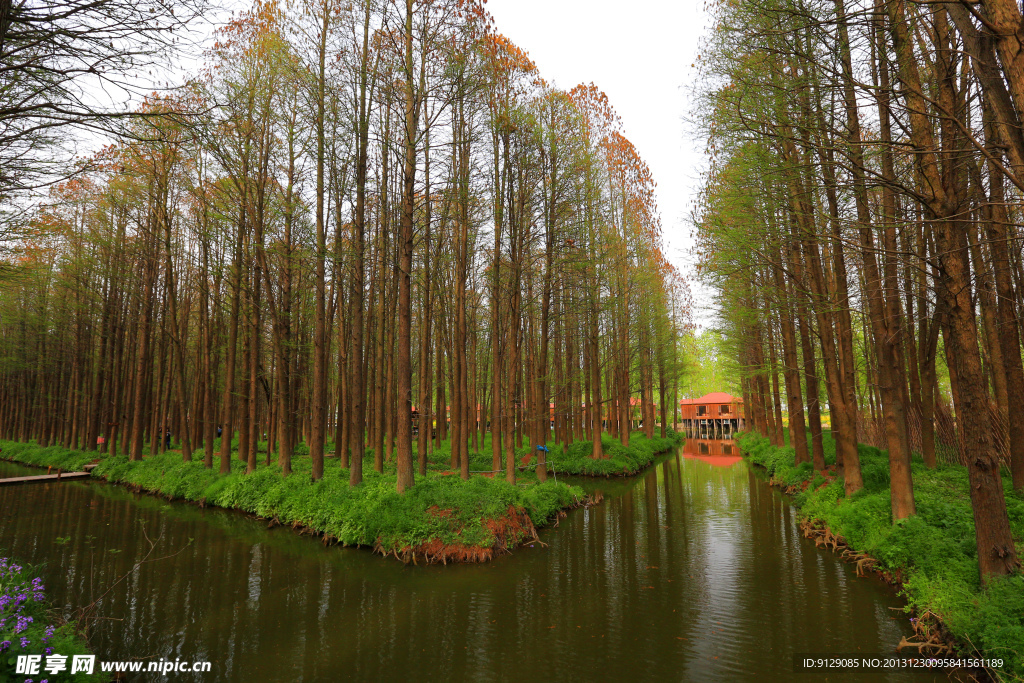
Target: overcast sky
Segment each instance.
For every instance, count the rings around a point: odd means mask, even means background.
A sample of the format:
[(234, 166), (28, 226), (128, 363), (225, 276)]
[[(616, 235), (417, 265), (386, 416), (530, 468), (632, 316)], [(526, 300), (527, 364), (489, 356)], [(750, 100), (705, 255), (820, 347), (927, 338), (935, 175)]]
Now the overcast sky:
[[(683, 117), (687, 112), (687, 91), (697, 70), (692, 67), (707, 20), (701, 0), (631, 0), (627, 2), (604, 0), (488, 0), (487, 7), (495, 18), (496, 29), (529, 53), (544, 78), (566, 91), (579, 83), (592, 82), (606, 92), (622, 120), (625, 133), (648, 164), (657, 183), (657, 199), (662, 217), (667, 257), (682, 271), (690, 261), (691, 230), (686, 219), (702, 162), (700, 141), (687, 138)], [(695, 299), (699, 299), (700, 289), (692, 284)]]

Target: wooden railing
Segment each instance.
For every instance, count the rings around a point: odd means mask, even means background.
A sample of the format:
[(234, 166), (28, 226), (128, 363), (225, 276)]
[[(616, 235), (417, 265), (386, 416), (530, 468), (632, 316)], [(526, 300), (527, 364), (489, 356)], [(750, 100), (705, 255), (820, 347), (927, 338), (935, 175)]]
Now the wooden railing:
[[(957, 421), (950, 404), (938, 404), (934, 410), (933, 421), (935, 436), (936, 461), (944, 463), (966, 465), (962, 424)], [(1006, 418), (995, 403), (990, 402), (986, 417), (983, 413), (979, 419), (987, 419), (995, 450), (1002, 464), (1009, 464), (1008, 424)], [(866, 413), (861, 415), (858, 421), (858, 442), (882, 449), (887, 449), (884, 420), (879, 414), (874, 419), (870, 414)], [(909, 433), (911, 449), (919, 454), (923, 449), (922, 428), (922, 416), (915, 406), (910, 405), (906, 412), (906, 420)]]

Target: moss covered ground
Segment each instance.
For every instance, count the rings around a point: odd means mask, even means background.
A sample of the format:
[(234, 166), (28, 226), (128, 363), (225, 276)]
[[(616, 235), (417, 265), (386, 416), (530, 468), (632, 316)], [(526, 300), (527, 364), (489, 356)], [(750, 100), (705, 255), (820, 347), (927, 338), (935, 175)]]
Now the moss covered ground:
[[(912, 467), (917, 514), (893, 525), (890, 508), (888, 453), (873, 447), (859, 445), (864, 488), (847, 499), (841, 477), (830, 479), (813, 472), (809, 462), (796, 467), (793, 447), (773, 447), (765, 437), (749, 432), (738, 440), (750, 461), (765, 468), (778, 484), (803, 489), (793, 499), (804, 518), (827, 525), (833, 533), (844, 538), (851, 548), (874, 557), (881, 569), (902, 579), (902, 591), (917, 614), (933, 613), (966, 652), (979, 652), (988, 658), (1003, 658), (1007, 665), (992, 674), (1010, 680), (1024, 679), (1024, 574), (991, 580), (985, 589), (980, 584), (973, 520), (966, 467), (945, 464), (929, 470), (916, 455)], [(1008, 474), (1004, 474), (1004, 486), (1012, 531), (1019, 555), (1024, 554), (1024, 495), (1013, 491)], [(835, 463), (835, 443), (827, 432), (824, 438), (827, 465)]]

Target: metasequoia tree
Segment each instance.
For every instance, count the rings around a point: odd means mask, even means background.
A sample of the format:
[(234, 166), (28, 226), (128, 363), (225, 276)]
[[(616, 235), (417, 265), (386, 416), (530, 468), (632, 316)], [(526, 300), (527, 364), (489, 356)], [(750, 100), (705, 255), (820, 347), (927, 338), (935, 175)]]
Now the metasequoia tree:
[[(745, 0), (715, 5), (716, 29), (704, 55), (701, 97), (711, 164), (695, 219), (699, 227), (701, 271), (723, 297), (722, 328), (742, 370), (745, 402), (754, 427), (781, 444), (778, 373), (784, 375), (790, 433), (798, 461), (825, 468), (820, 442), (819, 373), (822, 369), (836, 451), (836, 466), (850, 495), (863, 486), (856, 448), (859, 439), (888, 449), (892, 521), (916, 514), (910, 456), (916, 450), (929, 468), (941, 457), (968, 468), (982, 579), (1015, 570), (1019, 563), (1010, 533), (1000, 468), (1007, 467), (1013, 487), (1024, 488), (1021, 426), (1011, 413), (1022, 389), (1019, 272), (1022, 255), (1018, 231), (1021, 185), (1019, 56), (999, 31), (1021, 20), (1016, 4), (997, 1), (916, 4), (900, 0)], [(939, 372), (949, 372), (951, 406), (938, 386)], [(810, 418), (811, 444), (805, 437), (804, 408)], [(945, 368), (936, 362), (945, 350)]]
[(545, 82), (527, 54), (495, 31), (481, 1), (340, 2), (314, 0), (292, 5), (260, 2), (219, 28), (200, 74), (173, 97), (150, 97), (133, 129), (90, 159), (83, 173), (55, 187), (32, 215), (0, 295), (0, 436), (141, 457), (179, 448), (185, 461), (201, 450), (207, 468), (220, 453), (220, 472), (276, 467), (282, 475), (319, 479), (338, 466), (354, 487), (369, 477), (392, 476), (398, 491), (406, 491), (433, 466), (449, 465), (467, 480), (478, 469), (514, 481), (521, 466), (545, 468), (539, 446), (589, 441), (594, 458), (604, 457), (603, 434), (628, 445), (631, 431), (667, 434), (681, 366), (674, 338), (688, 323), (687, 287), (663, 256), (653, 177), (626, 135), (607, 97), (593, 84), (564, 92)]

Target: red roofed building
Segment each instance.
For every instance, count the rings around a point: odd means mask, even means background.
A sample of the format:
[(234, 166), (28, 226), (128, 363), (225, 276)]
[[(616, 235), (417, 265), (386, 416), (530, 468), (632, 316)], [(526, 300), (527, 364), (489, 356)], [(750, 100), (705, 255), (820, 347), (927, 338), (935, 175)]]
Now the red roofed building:
[(697, 399), (685, 399), (680, 401), (680, 417), (684, 430), (689, 434), (728, 435), (745, 427), (742, 414), (743, 400), (723, 392), (714, 392)]

